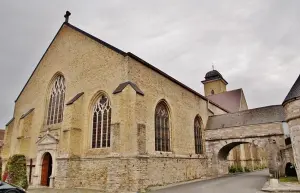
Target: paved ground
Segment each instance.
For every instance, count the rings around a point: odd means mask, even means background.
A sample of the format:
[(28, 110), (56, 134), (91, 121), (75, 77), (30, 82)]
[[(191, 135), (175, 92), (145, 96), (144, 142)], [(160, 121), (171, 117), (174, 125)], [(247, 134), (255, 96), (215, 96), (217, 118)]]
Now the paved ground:
[(162, 189), (157, 191), (153, 191), (153, 193), (201, 193), (199, 192), (208, 193), (260, 193), (263, 186), (267, 180), (268, 174), (268, 170), (262, 170), (264, 171), (253, 172), (251, 173), (241, 174), (233, 176), (222, 177), (217, 179), (206, 180), (206, 181), (195, 182), (183, 185), (171, 187), (172, 188)]

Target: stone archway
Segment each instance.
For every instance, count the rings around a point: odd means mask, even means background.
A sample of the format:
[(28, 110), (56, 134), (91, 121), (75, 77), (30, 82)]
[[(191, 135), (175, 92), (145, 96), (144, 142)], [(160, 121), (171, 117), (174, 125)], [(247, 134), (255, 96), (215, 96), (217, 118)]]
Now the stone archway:
[(207, 148), (207, 152), (211, 152), (209, 156), (210, 156), (212, 163), (212, 170), (215, 174), (219, 176), (221, 175), (228, 174), (228, 169), (229, 163), (227, 159), (227, 157), (231, 149), (241, 144), (253, 144), (255, 147), (264, 148), (266, 152), (268, 152), (267, 161), (268, 159), (268, 165), (271, 175), (276, 170), (277, 170), (280, 164), (279, 158), (278, 156), (279, 148), (277, 143), (276, 145), (276, 141), (280, 139), (273, 138), (275, 139), (273, 139), (265, 137), (266, 138), (243, 138), (235, 139), (208, 141), (206, 142)]
[(48, 152), (46, 152), (43, 156), (42, 162), (41, 173), (41, 180), (40, 184), (43, 186), (49, 186), (50, 184), (50, 177), (52, 173), (52, 166), (53, 162), (51, 154)]
[(226, 160), (229, 153), (233, 148), (239, 145), (249, 143), (247, 142), (233, 142), (231, 143), (230, 143), (224, 146), (219, 150), (218, 155), (218, 159), (221, 161)]

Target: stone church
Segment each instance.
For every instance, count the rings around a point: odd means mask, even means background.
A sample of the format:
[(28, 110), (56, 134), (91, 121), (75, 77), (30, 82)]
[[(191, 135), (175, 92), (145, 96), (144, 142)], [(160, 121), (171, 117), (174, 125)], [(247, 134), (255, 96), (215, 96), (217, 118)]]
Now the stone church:
[[(242, 90), (226, 91), (227, 82), (218, 71), (214, 70), (207, 73), (203, 82), (206, 96), (203, 96), (130, 52), (125, 52), (103, 41), (72, 25), (68, 21), (70, 15), (68, 11), (65, 16), (66, 20), (60, 28), (16, 100), (13, 117), (7, 124), (2, 155), (4, 168), (8, 158), (14, 154), (25, 154), (28, 164), (28, 178), (31, 186), (47, 186), (57, 188), (91, 188), (109, 192), (127, 192), (141, 190), (151, 186), (157, 186), (190, 180), (217, 176), (223, 174), (215, 170), (216, 164), (211, 148), (216, 146), (209, 143), (217, 144), (216, 140), (212, 138), (216, 123), (212, 117), (222, 118), (222, 115), (233, 114), (232, 120), (240, 116), (239, 112), (248, 112), (247, 103)], [(263, 157), (254, 152), (253, 148), (244, 144), (252, 142), (249, 137), (238, 142), (234, 142), (230, 149), (235, 147), (237, 153), (251, 155), (252, 161), (259, 160)], [(274, 129), (264, 126), (264, 132), (276, 131), (276, 141), (283, 139), (281, 119), (271, 119), (279, 126)], [(234, 157), (233, 153), (225, 155), (233, 161), (242, 155)], [(269, 132), (260, 138), (270, 138)], [(282, 107), (277, 108), (280, 116)], [(266, 124), (259, 119), (257, 123)], [(226, 128), (227, 124), (222, 124), (222, 128)], [(245, 146), (234, 147), (241, 144)]]

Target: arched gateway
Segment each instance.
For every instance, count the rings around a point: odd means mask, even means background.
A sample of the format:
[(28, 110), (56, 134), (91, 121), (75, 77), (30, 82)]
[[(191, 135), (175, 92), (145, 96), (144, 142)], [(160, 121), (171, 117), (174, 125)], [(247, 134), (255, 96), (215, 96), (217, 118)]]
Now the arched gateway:
[(50, 177), (52, 173), (52, 163), (53, 163), (51, 154), (47, 152), (46, 152), (43, 157), (42, 163), (41, 174), (41, 183), (39, 183), (43, 186), (49, 186), (50, 184)]
[(241, 144), (250, 143), (257, 147), (262, 148), (268, 153), (268, 166), (270, 170), (270, 173), (279, 168), (280, 163), (278, 154), (280, 149), (284, 144), (283, 122), (284, 118), (283, 110), (282, 106), (271, 106), (256, 109), (252, 109), (235, 113), (213, 116), (209, 117), (206, 128), (206, 151), (212, 163), (212, 170), (216, 175), (220, 175), (228, 173), (228, 164), (227, 157), (230, 151), (235, 147)]

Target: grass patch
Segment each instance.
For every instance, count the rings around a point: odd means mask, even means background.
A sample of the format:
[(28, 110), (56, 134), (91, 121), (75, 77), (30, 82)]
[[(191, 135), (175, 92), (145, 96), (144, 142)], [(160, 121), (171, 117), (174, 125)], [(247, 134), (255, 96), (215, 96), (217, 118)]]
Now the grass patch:
[(280, 177), (279, 180), (281, 182), (298, 182), (298, 181), (297, 177)]

